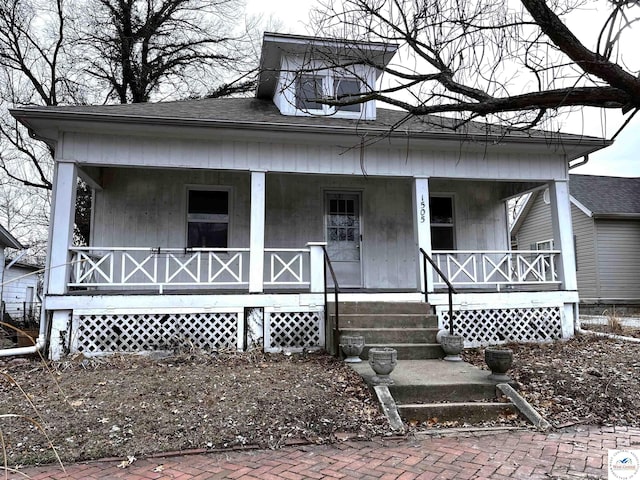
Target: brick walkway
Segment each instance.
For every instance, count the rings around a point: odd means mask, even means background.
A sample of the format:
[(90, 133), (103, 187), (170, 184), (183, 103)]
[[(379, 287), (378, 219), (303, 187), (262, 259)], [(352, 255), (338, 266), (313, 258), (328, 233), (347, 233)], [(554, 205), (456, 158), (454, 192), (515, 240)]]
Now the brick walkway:
[[(404, 440), (383, 440), (368, 442), (346, 442), (331, 446), (297, 446), (274, 451), (254, 451), (199, 454), (137, 460), (125, 469), (117, 467), (120, 462), (105, 461), (68, 465), (65, 473), (55, 466), (26, 469), (22, 472), (37, 480), (70, 479), (76, 480), (111, 479), (146, 480), (150, 479), (185, 480), (242, 479), (246, 480), (359, 479), (382, 480), (436, 479), (598, 479), (607, 477), (607, 449), (640, 449), (640, 429), (582, 427), (576, 429), (545, 434), (529, 431), (517, 431), (494, 433), (457, 434), (438, 437), (421, 436)], [(11, 479), (26, 478), (22, 475), (14, 474)]]

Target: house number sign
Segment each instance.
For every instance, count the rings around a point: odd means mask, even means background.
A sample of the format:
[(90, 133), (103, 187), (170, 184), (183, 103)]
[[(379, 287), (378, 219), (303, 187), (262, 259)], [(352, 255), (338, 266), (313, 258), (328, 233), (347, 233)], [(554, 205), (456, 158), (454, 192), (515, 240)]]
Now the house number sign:
[(426, 219), (426, 205), (424, 200), (424, 196), (421, 197), (420, 208), (420, 223), (425, 223)]

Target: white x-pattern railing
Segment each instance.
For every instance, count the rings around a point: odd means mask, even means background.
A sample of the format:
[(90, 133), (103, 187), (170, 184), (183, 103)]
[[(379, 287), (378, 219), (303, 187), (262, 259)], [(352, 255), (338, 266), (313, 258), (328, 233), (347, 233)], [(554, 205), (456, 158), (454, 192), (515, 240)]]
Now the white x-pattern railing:
[[(433, 251), (433, 257), (435, 262), (446, 275), (453, 285), (501, 285), (534, 284), (560, 284), (556, 270), (556, 260), (561, 251), (554, 250), (518, 250), (466, 251), (458, 250), (456, 251)], [(440, 283), (436, 280), (436, 286)]]
[[(89, 247), (71, 247), (72, 263), (70, 287), (136, 287), (151, 286), (160, 288), (174, 286), (219, 286), (244, 287), (248, 285), (249, 262), (249, 249), (189, 249), (167, 248)], [(309, 249), (268, 248), (264, 250), (265, 259), (264, 284), (271, 286), (293, 286), (304, 287), (310, 284)]]

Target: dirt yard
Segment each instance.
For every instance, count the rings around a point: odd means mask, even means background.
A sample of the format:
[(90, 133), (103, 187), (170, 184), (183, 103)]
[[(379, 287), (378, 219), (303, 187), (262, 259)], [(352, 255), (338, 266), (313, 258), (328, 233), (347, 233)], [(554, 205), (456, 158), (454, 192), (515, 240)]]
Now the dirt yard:
[[(339, 441), (346, 433), (364, 438), (391, 433), (370, 392), (357, 374), (344, 364), (323, 354), (290, 355), (232, 354), (208, 355), (187, 353), (157, 361), (144, 357), (124, 356), (90, 360), (79, 357), (46, 367), (38, 361), (13, 360), (0, 362), (0, 427), (10, 465), (50, 462), (56, 460), (51, 443), (64, 462), (104, 457), (142, 456), (152, 453), (198, 448), (207, 449), (249, 446), (276, 448), (293, 441), (328, 442)], [(514, 378), (521, 383), (521, 392), (556, 428), (583, 423), (640, 426), (640, 345), (585, 336), (570, 341), (544, 345), (512, 345), (515, 355)], [(467, 359), (482, 365), (482, 351), (467, 351)]]

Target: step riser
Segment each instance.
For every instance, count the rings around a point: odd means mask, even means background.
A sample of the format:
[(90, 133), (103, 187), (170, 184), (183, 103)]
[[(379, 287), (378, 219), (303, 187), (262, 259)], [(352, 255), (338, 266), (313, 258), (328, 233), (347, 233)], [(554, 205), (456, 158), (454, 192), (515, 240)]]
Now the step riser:
[(473, 423), (496, 420), (507, 415), (517, 414), (516, 407), (509, 403), (493, 404), (469, 404), (465, 404), (446, 404), (398, 406), (400, 416), (407, 422), (412, 421), (424, 422), (437, 419), (437, 423), (453, 421)]
[(392, 385), (388, 388), (396, 402), (400, 404), (426, 403), (449, 402), (459, 402), (463, 401), (468, 402), (490, 400), (496, 398), (496, 391), (493, 385), (467, 383), (456, 385), (424, 385), (398, 386)]
[[(429, 304), (418, 302), (339, 302), (339, 312), (347, 314), (431, 314), (431, 308)], [(328, 311), (332, 314), (334, 310), (334, 303), (328, 303)]]
[(348, 334), (362, 335), (365, 340), (365, 344), (387, 344), (410, 343), (436, 343), (437, 329), (402, 329), (380, 330), (341, 328), (341, 333)]
[[(402, 315), (398, 314), (371, 315), (357, 314), (344, 314), (339, 311), (339, 321), (341, 329), (346, 328), (438, 328), (438, 320), (435, 315), (415, 314)], [(335, 325), (335, 316), (331, 315), (332, 325)]]
[(363, 352), (360, 357), (364, 360), (368, 359), (368, 352), (371, 347), (389, 347), (397, 350), (397, 360), (415, 360), (438, 359), (445, 357), (440, 345), (435, 344), (423, 345), (414, 345), (374, 344), (369, 344), (364, 347)]

